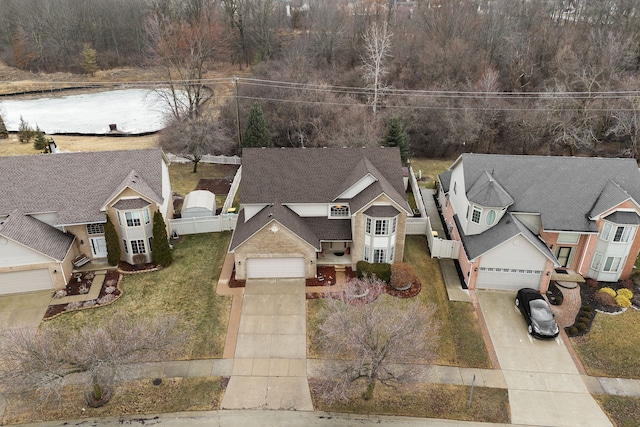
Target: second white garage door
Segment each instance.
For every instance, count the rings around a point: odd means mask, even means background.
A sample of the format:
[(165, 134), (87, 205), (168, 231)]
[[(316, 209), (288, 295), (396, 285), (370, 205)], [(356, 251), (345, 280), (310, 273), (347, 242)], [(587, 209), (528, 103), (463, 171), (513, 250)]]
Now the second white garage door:
[(0, 294), (7, 294), (46, 290), (53, 290), (53, 285), (51, 275), (48, 269), (36, 269), (34, 270), (30, 270), (14, 272), (0, 273)]
[(476, 289), (483, 289), (508, 290), (517, 290), (524, 287), (530, 287), (536, 289), (540, 288), (539, 287), (542, 276), (542, 271), (538, 270), (521, 270), (494, 268), (485, 268), (481, 267), (476, 280)]
[(289, 258), (247, 258), (247, 278), (282, 278), (293, 277), (291, 278), (305, 277), (305, 265), (304, 258), (291, 257)]

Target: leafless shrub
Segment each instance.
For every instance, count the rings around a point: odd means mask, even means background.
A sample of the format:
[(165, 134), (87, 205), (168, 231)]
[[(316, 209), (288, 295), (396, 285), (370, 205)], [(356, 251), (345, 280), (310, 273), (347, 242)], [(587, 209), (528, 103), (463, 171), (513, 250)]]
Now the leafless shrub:
[(59, 290), (54, 293), (54, 298), (58, 299), (63, 298), (67, 296), (67, 291), (63, 289), (64, 290)]
[(98, 304), (106, 304), (111, 302), (115, 300), (115, 295), (111, 294), (113, 293), (109, 293), (105, 295), (97, 300)]
[(75, 310), (82, 307), (82, 302), (80, 301), (72, 301), (74, 302), (69, 302), (66, 306), (66, 310), (69, 311)]

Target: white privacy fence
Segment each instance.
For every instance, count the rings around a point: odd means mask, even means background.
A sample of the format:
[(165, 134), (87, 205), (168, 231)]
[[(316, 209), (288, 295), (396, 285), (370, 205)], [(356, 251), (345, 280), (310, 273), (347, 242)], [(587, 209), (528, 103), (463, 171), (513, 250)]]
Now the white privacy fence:
[[(241, 158), (237, 156), (227, 156), (221, 155), (217, 156), (211, 155), (204, 155), (200, 161), (202, 163), (226, 164), (241, 165)], [(170, 162), (175, 163), (188, 163), (192, 160), (174, 154), (168, 153), (166, 155)]]
[(417, 208), (421, 215), (420, 217), (407, 217), (405, 234), (409, 235), (423, 235), (430, 233), (430, 229), (427, 228), (428, 222), (427, 212), (423, 201), (419, 187), (411, 166), (409, 166), (409, 176), (410, 182)]
[(221, 215), (189, 218), (169, 219), (169, 226), (171, 235), (180, 235), (218, 232), (234, 230), (237, 222), (237, 213), (227, 213), (229, 208), (232, 207), (241, 179), (242, 166), (240, 166), (237, 171), (232, 182), (230, 189), (221, 211)]

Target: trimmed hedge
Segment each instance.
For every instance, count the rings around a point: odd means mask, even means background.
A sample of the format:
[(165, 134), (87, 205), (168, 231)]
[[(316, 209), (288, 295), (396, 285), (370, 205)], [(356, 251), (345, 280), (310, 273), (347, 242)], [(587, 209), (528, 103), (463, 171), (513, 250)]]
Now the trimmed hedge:
[(356, 265), (357, 277), (361, 279), (365, 276), (370, 277), (374, 276), (383, 281), (387, 284), (391, 282), (391, 264), (387, 263), (371, 263), (364, 261), (358, 261)]

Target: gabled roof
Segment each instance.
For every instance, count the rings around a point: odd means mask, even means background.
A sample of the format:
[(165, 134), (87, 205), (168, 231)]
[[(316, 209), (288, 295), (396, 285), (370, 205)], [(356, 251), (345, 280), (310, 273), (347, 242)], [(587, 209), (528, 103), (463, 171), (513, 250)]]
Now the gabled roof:
[(626, 211), (616, 211), (603, 218), (614, 223), (617, 224), (640, 225), (640, 216), (636, 212)]
[(488, 171), (484, 171), (467, 192), (467, 196), (468, 200), (485, 207), (507, 207), (513, 204), (514, 200), (494, 178)]
[(351, 219), (330, 219), (323, 217), (310, 217), (302, 218), (286, 206), (276, 204), (269, 205), (245, 222), (244, 217), (244, 210), (240, 211), (230, 246), (230, 251), (234, 250), (240, 245), (273, 221), (278, 222), (319, 251), (321, 250), (321, 241), (351, 240)]
[(57, 212), (57, 225), (78, 224), (96, 222), (104, 222), (105, 214), (101, 210), (106, 201), (128, 186), (155, 201), (162, 202), (162, 162), (166, 160), (160, 149), (146, 149), (79, 153), (62, 153), (43, 155), (0, 157), (0, 215), (10, 213), (17, 209), (20, 213)]
[(590, 218), (593, 218), (614, 207), (632, 198), (631, 196), (617, 184), (613, 180), (609, 180), (604, 187), (595, 202), (590, 212)]
[[(489, 172), (515, 201), (508, 210), (512, 212), (540, 212), (543, 229), (559, 231), (593, 232), (597, 231), (595, 222), (590, 220), (591, 213), (600, 210), (600, 213), (617, 205), (625, 192), (637, 203), (640, 199), (640, 173), (635, 159), (544, 156), (530, 156), (475, 154), (462, 154), (452, 167), (457, 167), (460, 161), (463, 165), (466, 193), (484, 175)], [(611, 182), (620, 188), (615, 189)]]
[(438, 179), (439, 179), (442, 186), (443, 191), (445, 194), (449, 192), (450, 188), (451, 175), (452, 173), (450, 169), (449, 169), (444, 172), (438, 175)]
[(30, 216), (22, 214), (16, 210), (8, 216), (0, 226), (0, 234), (23, 245), (39, 252), (55, 260), (63, 261), (73, 242), (74, 236), (63, 232)]
[[(378, 191), (373, 191), (377, 197), (382, 191), (410, 213), (411, 211), (404, 197), (405, 192), (402, 175), (402, 167), (399, 149), (389, 147), (385, 148), (290, 148), (284, 149), (250, 148), (243, 149), (243, 174), (240, 190), (243, 203), (252, 204), (269, 203), (330, 203), (368, 173), (378, 180), (369, 186), (378, 186)], [(352, 213), (358, 210), (351, 206)]]
[(557, 259), (540, 238), (533, 233), (512, 214), (507, 213), (500, 221), (497, 225), (478, 235), (465, 235), (462, 231), (457, 215), (453, 216), (460, 234), (464, 249), (469, 260), (473, 260), (484, 254), (494, 248), (520, 234), (533, 245), (544, 255), (557, 265)]

